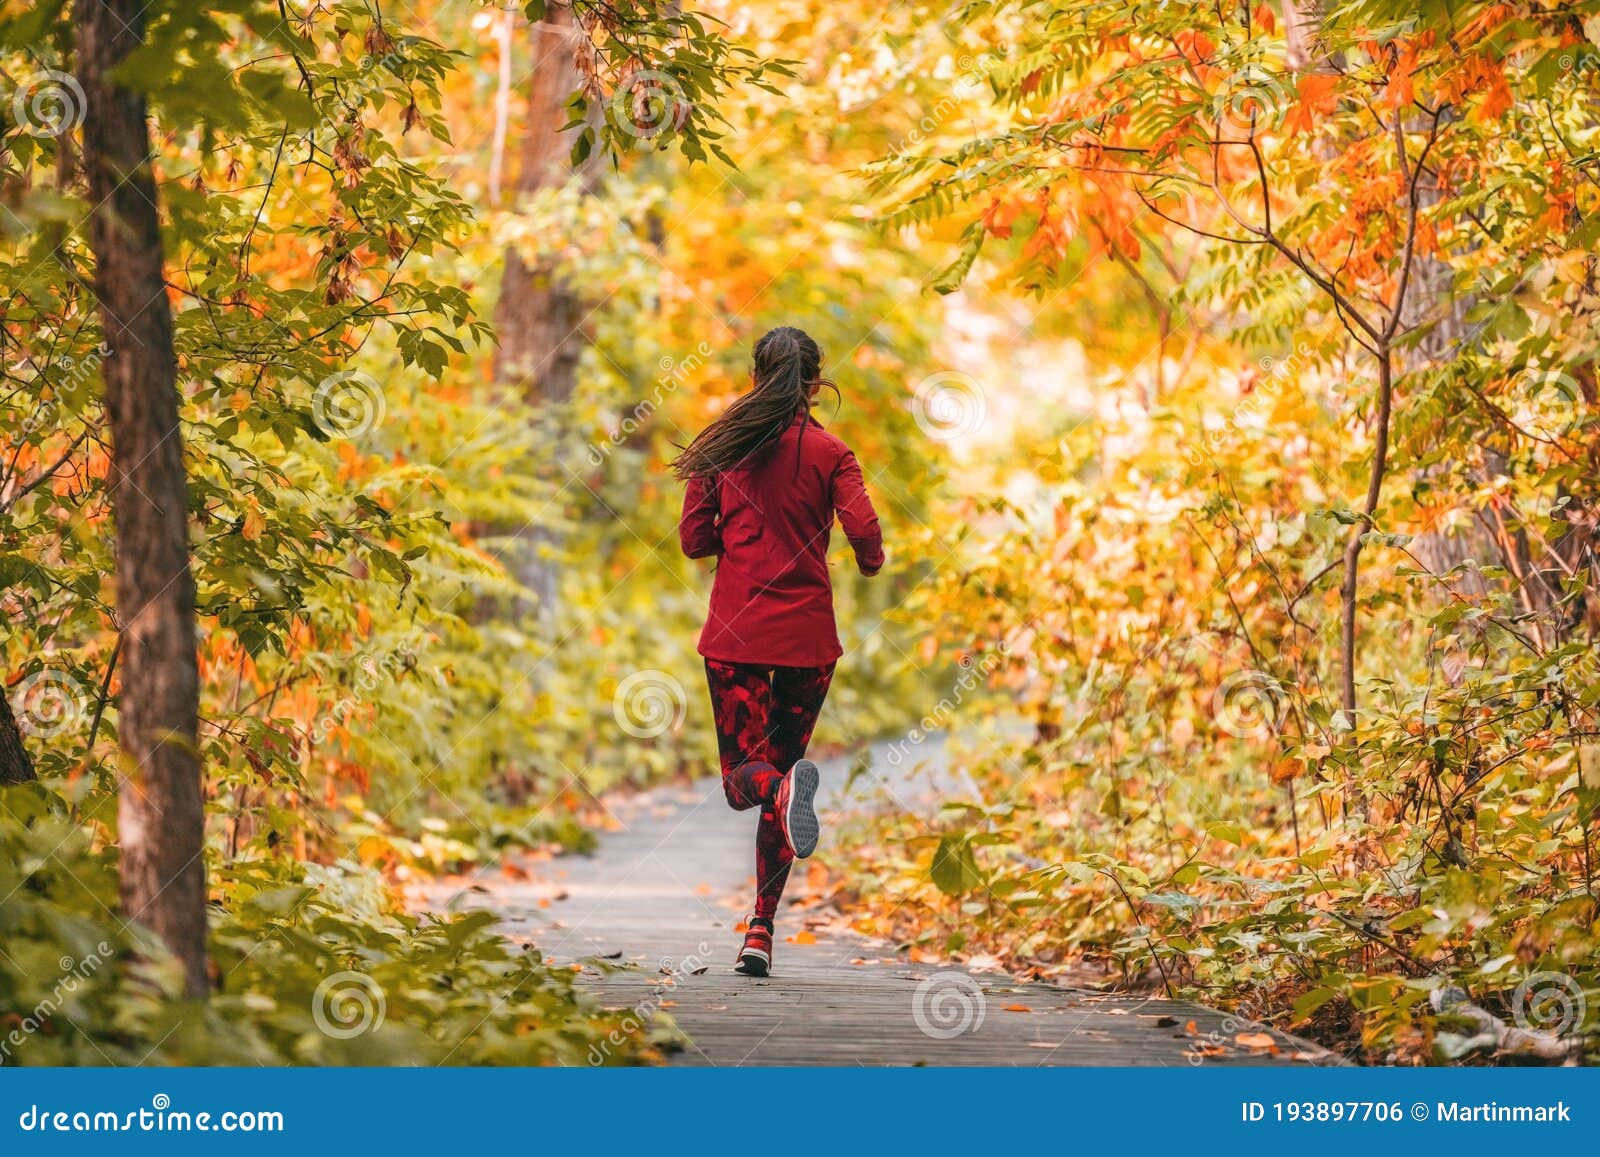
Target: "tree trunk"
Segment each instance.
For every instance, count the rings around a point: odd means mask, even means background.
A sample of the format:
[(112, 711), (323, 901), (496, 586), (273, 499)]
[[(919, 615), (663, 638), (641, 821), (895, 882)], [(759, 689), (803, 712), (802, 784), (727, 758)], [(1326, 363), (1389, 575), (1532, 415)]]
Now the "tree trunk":
[(0, 785), (11, 785), (30, 781), (36, 778), (35, 769), (23, 742), (21, 733), (3, 689), (0, 685)]
[[(535, 411), (535, 420), (543, 425), (543, 441), (554, 449), (548, 460), (556, 461), (565, 437), (559, 406), (572, 398), (585, 339), (582, 329), (586, 310), (580, 294), (553, 261), (526, 262), (515, 249), (508, 249), (495, 318), (498, 340), (494, 371), (496, 384), (519, 394)], [(576, 175), (587, 193), (598, 181), (600, 151), (596, 148), (575, 172), (571, 163), (572, 133), (563, 129), (571, 118), (567, 106), (580, 81), (577, 55), (584, 45), (570, 6), (552, 3), (532, 31), (533, 65), (514, 196), (517, 203), (541, 190), (560, 186)], [(554, 638), (560, 579), (558, 532), (546, 525), (534, 525), (514, 530), (507, 563), (520, 584), (534, 594), (533, 613), (547, 638)]]
[(123, 675), (118, 727), (126, 776), (118, 796), (122, 903), (127, 917), (152, 927), (181, 963), (190, 995), (203, 996), (207, 986), (203, 800), (197, 738), (198, 688), (194, 594), (187, 539), (187, 495), (179, 421), (172, 319), (164, 281), (164, 261), (144, 97), (111, 79), (110, 72), (144, 42), (146, 0), (78, 0), (78, 77), (86, 99), (83, 160), (93, 207), (91, 242), (96, 264), (94, 286), (108, 352), (102, 365), (111, 435), (111, 491), (115, 532), (117, 601), (123, 628)]
[[(1568, 523), (1567, 531), (1548, 544), (1514, 506), (1497, 502), (1461, 503), (1456, 512), (1470, 517), (1447, 519), (1442, 526), (1417, 535), (1410, 548), (1434, 573), (1445, 574), (1462, 562), (1501, 566), (1509, 573), (1504, 585), (1523, 612), (1522, 628), (1541, 649), (1563, 645), (1583, 623), (1583, 601), (1565, 605), (1563, 584), (1570, 574), (1584, 574), (1593, 544), (1592, 489), (1575, 478), (1576, 493), (1564, 482), (1555, 493), (1573, 499), (1556, 517)], [(1414, 348), (1410, 359), (1414, 365), (1448, 362), (1465, 342), (1476, 341), (1467, 317), (1477, 298), (1453, 293), (1452, 268), (1435, 255), (1418, 255), (1406, 326), (1420, 325), (1429, 317), (1438, 318)], [(1510, 452), (1518, 437), (1499, 430), (1504, 442), (1491, 435), (1481, 441), (1482, 461), (1469, 466), (1466, 474), (1474, 486), (1492, 490), (1497, 478), (1514, 476), (1519, 466)], [(1451, 595), (1483, 596), (1489, 589), (1477, 566), (1443, 583)], [(1592, 408), (1597, 400), (1592, 366), (1582, 366), (1570, 371), (1581, 395), (1573, 399)], [(1428, 209), (1443, 199), (1434, 174), (1419, 173), (1419, 204)], [(1416, 476), (1420, 479), (1455, 468), (1435, 466)], [(1589, 477), (1597, 477), (1595, 448), (1591, 448)], [(1462, 242), (1470, 252), (1481, 244), (1471, 235)]]
[(1321, 17), (1316, 0), (1282, 0), (1283, 31), (1286, 47), (1285, 63), (1291, 71), (1297, 72), (1307, 67), (1317, 56), (1315, 44)]
[[(530, 403), (563, 402), (571, 398), (584, 342), (581, 326), (585, 310), (577, 292), (550, 262), (526, 263), (514, 249), (508, 251), (495, 318), (499, 340), (495, 364), (496, 382), (518, 388)], [(580, 82), (576, 55), (582, 42), (570, 7), (551, 4), (544, 19), (533, 26), (533, 67), (515, 196), (520, 200), (546, 188), (562, 185), (574, 172), (569, 159), (574, 137), (563, 129), (570, 118), (567, 104)], [(577, 171), (586, 191), (593, 188), (598, 173), (596, 149)]]

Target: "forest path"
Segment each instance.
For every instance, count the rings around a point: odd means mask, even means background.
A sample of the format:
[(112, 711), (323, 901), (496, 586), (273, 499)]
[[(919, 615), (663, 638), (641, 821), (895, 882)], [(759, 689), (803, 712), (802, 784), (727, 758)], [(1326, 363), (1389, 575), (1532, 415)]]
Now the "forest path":
[[(448, 899), (451, 907), (488, 908), (503, 916), (506, 933), (531, 940), (551, 959), (584, 963), (590, 987), (610, 1006), (671, 1015), (690, 1041), (671, 1063), (710, 1065), (1099, 1065), (1338, 1064), (1340, 1058), (1314, 1045), (1274, 1031), (1274, 1047), (1239, 1037), (1268, 1029), (1189, 1002), (1096, 992), (905, 960), (887, 946), (836, 930), (843, 922), (818, 907), (802, 862), (793, 873), (779, 915), (773, 975), (755, 980), (731, 971), (740, 938), (735, 930), (753, 895), (753, 812), (731, 812), (719, 784), (710, 779), (609, 801), (617, 829), (601, 836), (596, 853), (533, 864), (525, 882), (494, 871)], [(914, 752), (924, 771), (888, 770), (884, 747), (873, 748), (873, 768), (847, 788), (848, 760), (822, 762), (823, 858), (831, 819), (891, 799), (899, 806), (928, 807), (943, 793), (938, 781), (948, 764), (937, 738)]]

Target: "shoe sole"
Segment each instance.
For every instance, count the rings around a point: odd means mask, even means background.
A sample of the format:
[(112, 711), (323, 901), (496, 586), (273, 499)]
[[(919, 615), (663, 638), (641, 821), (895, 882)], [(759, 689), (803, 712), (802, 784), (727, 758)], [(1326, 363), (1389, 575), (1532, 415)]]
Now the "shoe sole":
[(770, 970), (770, 957), (766, 954), (754, 949), (746, 949), (741, 952), (735, 971), (741, 974), (754, 977), (766, 977)]
[(817, 766), (804, 758), (795, 764), (789, 775), (789, 789), (784, 825), (784, 830), (791, 848), (797, 858), (808, 858), (815, 850), (820, 836), (820, 823), (815, 811), (814, 800), (821, 779)]

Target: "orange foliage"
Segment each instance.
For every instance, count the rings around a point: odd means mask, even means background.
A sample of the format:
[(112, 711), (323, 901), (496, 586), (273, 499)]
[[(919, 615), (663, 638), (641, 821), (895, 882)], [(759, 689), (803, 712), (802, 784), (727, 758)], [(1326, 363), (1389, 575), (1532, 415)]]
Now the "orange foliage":
[(1317, 118), (1332, 111), (1337, 107), (1340, 77), (1330, 74), (1310, 73), (1299, 78), (1296, 86), (1299, 99), (1289, 110), (1285, 117), (1285, 127), (1291, 134), (1313, 131)]

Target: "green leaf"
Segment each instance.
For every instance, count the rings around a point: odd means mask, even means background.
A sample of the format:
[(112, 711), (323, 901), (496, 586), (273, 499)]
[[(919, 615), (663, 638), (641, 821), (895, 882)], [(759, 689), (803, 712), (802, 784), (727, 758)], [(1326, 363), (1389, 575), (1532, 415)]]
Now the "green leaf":
[(959, 289), (974, 265), (984, 245), (986, 234), (981, 223), (974, 223), (964, 231), (961, 248), (956, 259), (930, 281), (930, 288), (942, 295), (947, 295)]
[(946, 896), (959, 897), (982, 885), (984, 879), (969, 840), (961, 835), (948, 835), (942, 838), (934, 854), (929, 876), (937, 888)]
[(1343, 995), (1339, 990), (1329, 987), (1318, 987), (1309, 990), (1298, 997), (1292, 1007), (1293, 1016), (1296, 1022), (1304, 1021), (1318, 1009)]

